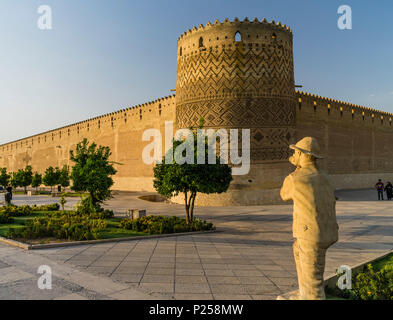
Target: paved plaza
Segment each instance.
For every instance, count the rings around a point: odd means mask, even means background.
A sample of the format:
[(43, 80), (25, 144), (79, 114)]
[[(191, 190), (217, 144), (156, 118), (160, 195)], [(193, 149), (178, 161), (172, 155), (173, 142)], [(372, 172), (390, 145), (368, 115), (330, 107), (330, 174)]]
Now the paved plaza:
[[(214, 222), (219, 232), (206, 234), (180, 236), (168, 238), (141, 240), (29, 251), (29, 252), (0, 243), (0, 299), (258, 299), (275, 299), (277, 295), (297, 289), (296, 273), (292, 251), (292, 205), (269, 206), (229, 207), (196, 207), (196, 216)], [(375, 201), (376, 190), (338, 191), (337, 214), (339, 226), (339, 241), (328, 250), (325, 277), (335, 273), (336, 268), (343, 264), (352, 266), (393, 249), (393, 201)], [(143, 193), (117, 192), (114, 198), (107, 202), (107, 206), (121, 216), (127, 208), (146, 209), (148, 214), (158, 214), (184, 216), (184, 206), (162, 202), (150, 202), (138, 199)], [(38, 267), (44, 264), (50, 266), (53, 273), (52, 290), (42, 290), (37, 288)], [(15, 203), (39, 204), (53, 202), (59, 199), (43, 196), (15, 196)], [(78, 199), (69, 198), (68, 208)]]

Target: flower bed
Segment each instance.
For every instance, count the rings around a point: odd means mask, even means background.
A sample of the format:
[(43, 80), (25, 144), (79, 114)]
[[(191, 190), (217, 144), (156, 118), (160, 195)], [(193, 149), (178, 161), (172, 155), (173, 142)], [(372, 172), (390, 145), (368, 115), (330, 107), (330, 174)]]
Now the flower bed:
[(198, 219), (187, 225), (185, 218), (160, 216), (148, 216), (133, 220), (113, 217), (113, 212), (108, 210), (88, 214), (75, 211), (58, 211), (58, 204), (53, 205), (41, 206), (10, 206), (0, 208), (0, 236), (21, 242), (30, 244), (59, 242), (59, 240), (66, 241), (77, 241), (107, 239), (163, 234), (185, 232), (215, 230), (215, 227), (211, 223)]

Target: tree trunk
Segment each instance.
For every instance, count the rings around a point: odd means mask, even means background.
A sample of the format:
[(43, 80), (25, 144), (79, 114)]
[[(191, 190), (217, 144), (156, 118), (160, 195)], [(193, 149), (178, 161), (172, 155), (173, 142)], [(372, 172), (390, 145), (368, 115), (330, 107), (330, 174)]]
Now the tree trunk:
[(193, 192), (190, 198), (192, 198), (191, 203), (190, 219), (191, 221), (192, 222), (194, 218), (194, 206), (196, 195), (197, 193), (195, 192), (194, 194)]
[(190, 204), (189, 202), (191, 198), (191, 195), (189, 200), (188, 198), (187, 191), (184, 192), (185, 196), (185, 204), (186, 216), (186, 220), (187, 226), (190, 222), (190, 218), (189, 214)]

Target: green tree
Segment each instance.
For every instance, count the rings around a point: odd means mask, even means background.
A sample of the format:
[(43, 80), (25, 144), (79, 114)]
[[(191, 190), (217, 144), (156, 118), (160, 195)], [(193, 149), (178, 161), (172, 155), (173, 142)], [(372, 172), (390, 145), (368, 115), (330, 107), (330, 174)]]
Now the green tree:
[(11, 177), (8, 173), (7, 175), (7, 169), (5, 168), (0, 168), (0, 186), (7, 187), (9, 183), (9, 181)]
[(36, 171), (32, 178), (32, 181), (31, 186), (36, 189), (37, 192), (37, 188), (42, 184), (42, 175), (37, 172)]
[(118, 172), (113, 167), (114, 162), (108, 160), (111, 154), (110, 148), (106, 146), (97, 146), (94, 142), (90, 144), (85, 137), (82, 142), (78, 143), (75, 150), (70, 150), (70, 160), (76, 164), (72, 167), (72, 171), (70, 176), (73, 183), (72, 190), (89, 193), (89, 200), (95, 208), (100, 208), (100, 204), (107, 199), (111, 197), (111, 191), (110, 189), (113, 184), (113, 179), (110, 177)]
[[(232, 180), (231, 167), (226, 164), (220, 164), (220, 159), (216, 156), (216, 164), (197, 164), (198, 151), (197, 144), (197, 137), (195, 132), (190, 142), (184, 141), (178, 141), (174, 140), (172, 149), (167, 151), (173, 155), (173, 162), (169, 164), (165, 164), (165, 156), (162, 162), (155, 165), (154, 169), (154, 188), (162, 195), (168, 198), (178, 195), (180, 192), (184, 193), (185, 201), (186, 220), (189, 224), (194, 218), (194, 203), (198, 192), (207, 194), (216, 193), (221, 193), (226, 192)], [(194, 155), (194, 164), (185, 163), (179, 164), (175, 162), (177, 150), (177, 147), (183, 143), (193, 144)], [(206, 138), (205, 143), (204, 155), (206, 160), (208, 153), (208, 143)]]
[(42, 180), (44, 184), (44, 185), (52, 187), (51, 188), (51, 192), (52, 192), (52, 188), (57, 184), (58, 184), (59, 177), (58, 172), (58, 168), (55, 169), (51, 166), (47, 168), (43, 177)]
[(25, 167), (25, 169), (19, 169), (17, 173), (18, 178), (17, 179), (19, 182), (19, 186), (23, 187), (24, 188), (24, 192), (27, 193), (27, 186), (31, 185), (32, 181), (33, 174), (32, 171), (32, 167), (28, 165), (28, 166)]
[(70, 184), (70, 182), (69, 167), (66, 165), (65, 164), (61, 170), (57, 168), (56, 168), (57, 170), (56, 171), (58, 176), (58, 180), (57, 183), (62, 186), (61, 187), (65, 188), (69, 186)]
[(9, 182), (10, 185), (14, 188), (16, 188), (20, 186), (20, 175), (16, 172), (12, 172), (11, 175)]

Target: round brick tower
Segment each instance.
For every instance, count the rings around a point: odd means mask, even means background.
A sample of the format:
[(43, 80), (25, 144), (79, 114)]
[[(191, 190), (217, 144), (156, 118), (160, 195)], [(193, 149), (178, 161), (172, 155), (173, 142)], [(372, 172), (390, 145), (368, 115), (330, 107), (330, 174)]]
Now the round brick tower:
[(223, 22), (217, 21), (213, 24), (209, 23), (187, 31), (178, 38), (176, 100), (176, 126), (180, 129), (198, 125), (200, 117), (205, 120), (204, 128), (250, 129), (250, 144), (251, 166), (249, 174), (241, 176), (235, 176), (229, 191), (222, 195), (198, 196), (196, 203), (214, 205), (253, 205), (279, 202), (279, 189), (285, 176), (290, 170), (288, 159), (290, 152), (288, 145), (294, 142), (295, 122), (295, 97), (292, 32), (288, 27), (279, 23), (246, 19), (242, 22), (235, 18), (234, 22), (227, 19)]

